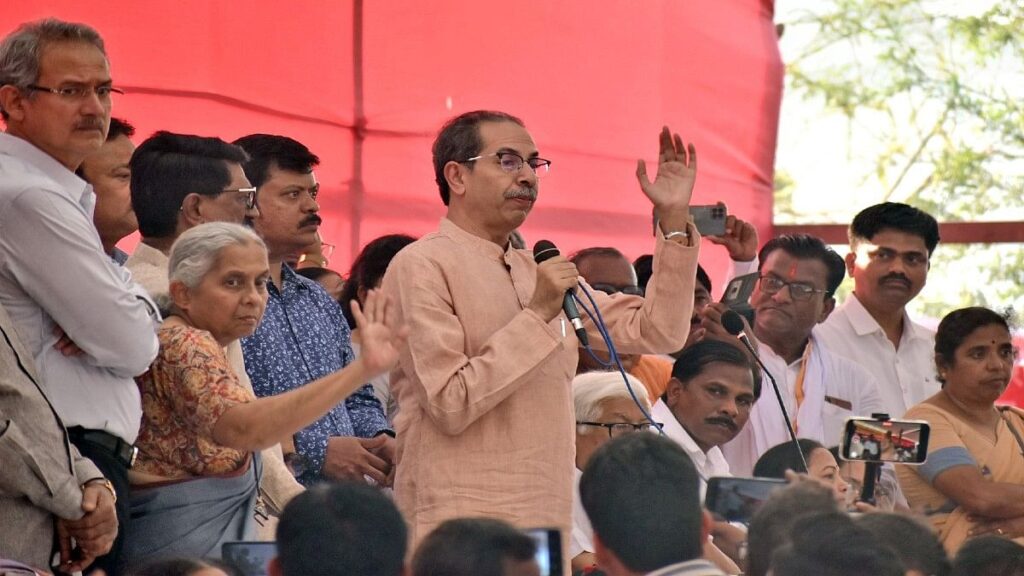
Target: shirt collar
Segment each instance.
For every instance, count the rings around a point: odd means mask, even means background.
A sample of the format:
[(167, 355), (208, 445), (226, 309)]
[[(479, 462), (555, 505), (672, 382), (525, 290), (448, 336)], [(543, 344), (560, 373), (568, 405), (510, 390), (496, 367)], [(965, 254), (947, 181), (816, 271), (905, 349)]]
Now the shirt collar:
[(28, 141), (16, 136), (0, 132), (0, 154), (7, 154), (31, 165), (44, 175), (57, 182), (61, 191), (69, 194), (76, 203), (83, 204), (83, 199), (92, 192), (92, 187), (86, 182), (51, 156)]
[[(841, 308), (849, 320), (853, 329), (858, 336), (863, 336), (874, 333), (883, 333), (882, 328), (861, 303), (855, 293), (851, 293)], [(928, 339), (928, 333), (920, 329), (910, 318), (904, 309), (903, 316), (904, 333), (900, 339)]]
[(707, 458), (707, 454), (704, 453), (677, 419), (672, 411), (662, 400), (658, 400), (652, 408), (652, 416), (657, 421), (663, 424), (663, 430), (666, 436), (681, 445), (695, 463), (702, 468)]
[(457, 242), (471, 247), (490, 259), (502, 261), (506, 254), (506, 249), (488, 240), (478, 237), (463, 229), (447, 218), (442, 218), (440, 225), (439, 230), (442, 235), (450, 237)]

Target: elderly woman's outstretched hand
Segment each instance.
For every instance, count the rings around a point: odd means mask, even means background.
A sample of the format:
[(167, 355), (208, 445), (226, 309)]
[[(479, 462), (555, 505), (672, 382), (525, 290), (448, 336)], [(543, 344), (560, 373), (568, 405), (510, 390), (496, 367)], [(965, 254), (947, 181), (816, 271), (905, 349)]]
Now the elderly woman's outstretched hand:
[(406, 325), (399, 325), (396, 312), (389, 298), (377, 290), (371, 290), (366, 294), (365, 303), (361, 306), (355, 299), (351, 303), (352, 310), (358, 329), (354, 336), (360, 347), (360, 357), (366, 369), (373, 375), (387, 372), (397, 363), (400, 349), (404, 344), (409, 331)]

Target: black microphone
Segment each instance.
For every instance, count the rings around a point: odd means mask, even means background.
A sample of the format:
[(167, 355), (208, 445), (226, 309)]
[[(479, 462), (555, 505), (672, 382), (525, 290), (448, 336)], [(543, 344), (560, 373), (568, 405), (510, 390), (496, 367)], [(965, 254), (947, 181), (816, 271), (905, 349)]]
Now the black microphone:
[[(589, 340), (579, 314), (577, 307), (573, 298), (574, 291), (571, 289), (566, 292), (563, 301), (563, 310), (573, 327), (578, 339), (585, 347), (589, 347)], [(535, 245), (533, 250), (535, 262), (539, 264), (549, 259), (560, 255), (558, 248), (551, 242), (547, 240), (539, 240)]]
[(791, 439), (804, 466), (805, 471), (810, 471), (799, 444), (787, 410), (776, 380), (772, 375), (755, 350), (745, 332), (743, 320), (738, 313), (730, 309), (721, 315), (721, 323), (727, 332), (736, 337), (741, 341), (767, 376), (771, 383)]

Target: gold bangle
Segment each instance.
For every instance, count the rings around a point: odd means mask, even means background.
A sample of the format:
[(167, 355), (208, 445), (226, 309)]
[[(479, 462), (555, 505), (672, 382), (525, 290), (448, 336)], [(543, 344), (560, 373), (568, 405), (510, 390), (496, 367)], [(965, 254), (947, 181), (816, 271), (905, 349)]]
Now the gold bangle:
[(88, 481), (81, 486), (84, 492), (85, 487), (93, 483), (101, 483), (103, 487), (107, 489), (110, 493), (115, 504), (117, 500), (117, 494), (115, 489), (111, 481), (105, 478), (97, 478)]

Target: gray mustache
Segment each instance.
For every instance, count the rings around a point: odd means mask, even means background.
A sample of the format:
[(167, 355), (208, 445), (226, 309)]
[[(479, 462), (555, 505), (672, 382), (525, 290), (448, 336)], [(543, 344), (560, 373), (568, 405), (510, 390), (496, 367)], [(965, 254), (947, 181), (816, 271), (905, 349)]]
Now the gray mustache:
[(504, 197), (506, 199), (526, 199), (531, 201), (535, 201), (537, 197), (537, 189), (533, 188), (528, 188), (526, 189), (512, 190), (505, 192)]

